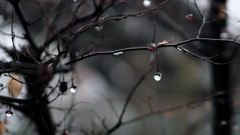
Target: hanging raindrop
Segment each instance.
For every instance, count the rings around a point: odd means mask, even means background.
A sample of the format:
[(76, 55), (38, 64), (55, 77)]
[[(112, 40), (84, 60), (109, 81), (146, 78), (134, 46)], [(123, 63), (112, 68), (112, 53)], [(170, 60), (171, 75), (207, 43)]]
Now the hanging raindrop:
[(10, 109), (6, 111), (6, 116), (10, 117), (13, 116), (14, 113), (10, 110)]
[(72, 85), (69, 91), (72, 93), (76, 93), (77, 87), (76, 85)]
[(64, 81), (60, 82), (60, 84), (59, 89), (61, 93), (65, 93), (67, 91), (68, 87), (67, 86), (67, 82), (65, 81)]
[(144, 0), (143, 3), (144, 6), (147, 7), (151, 5), (151, 1), (149, 0)]
[(117, 52), (112, 54), (114, 56), (119, 56), (123, 54), (123, 52)]
[(162, 76), (163, 75), (159, 72), (157, 72), (154, 76), (155, 81), (160, 81)]
[(149, 50), (155, 50), (157, 47), (156, 43), (150, 43), (147, 45)]
[(97, 26), (95, 26), (95, 30), (97, 31), (101, 31), (103, 28), (103, 26), (101, 25)]
[(193, 14), (189, 13), (191, 14), (187, 14), (186, 17), (185, 15), (186, 19), (191, 20), (195, 19), (194, 18)]
[(183, 49), (179, 47), (176, 47), (177, 50), (182, 51), (183, 51)]

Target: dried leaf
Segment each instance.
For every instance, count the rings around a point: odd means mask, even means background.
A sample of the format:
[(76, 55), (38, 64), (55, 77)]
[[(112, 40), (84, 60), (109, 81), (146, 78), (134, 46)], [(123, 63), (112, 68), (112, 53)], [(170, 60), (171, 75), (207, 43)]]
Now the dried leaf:
[[(12, 77), (14, 78), (10, 78), (8, 85), (8, 89), (10, 94), (11, 94), (12, 97), (16, 98), (19, 94), (21, 91), (22, 87), (22, 83), (18, 82), (20, 81), (20, 76), (16, 74), (13, 74)], [(17, 80), (14, 80), (15, 79)]]
[(168, 41), (164, 40), (165, 41), (160, 42), (157, 44), (158, 46), (168, 44)]
[(0, 121), (0, 135), (2, 135), (6, 130), (6, 122), (2, 121)]

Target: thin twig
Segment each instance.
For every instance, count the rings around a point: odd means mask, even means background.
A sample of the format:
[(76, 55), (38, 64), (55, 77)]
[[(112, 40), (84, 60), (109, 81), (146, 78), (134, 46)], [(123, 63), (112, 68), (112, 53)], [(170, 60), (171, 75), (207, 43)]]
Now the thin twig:
[[(120, 49), (110, 51), (94, 52), (88, 54), (82, 55), (82, 56), (75, 59), (68, 61), (70, 62), (64, 63), (67, 65), (74, 63), (78, 61), (80, 61), (87, 58), (99, 55), (112, 55), (113, 53), (120, 52), (136, 51), (139, 50), (145, 50), (149, 51), (148, 47), (146, 46), (142, 47), (132, 47)], [(227, 42), (234, 43), (238, 45), (240, 45), (240, 43), (239, 41), (235, 41), (231, 39), (225, 39), (207, 38), (192, 38), (185, 40), (175, 43), (163, 44), (165, 45), (158, 46), (158, 48), (165, 47), (177, 47), (184, 44), (196, 41), (216, 41)], [(213, 64), (220, 65), (235, 64), (239, 64), (240, 62), (240, 61), (234, 62), (230, 62), (220, 63), (214, 62), (208, 59), (206, 59), (207, 57), (200, 56), (196, 54), (189, 51), (190, 53), (188, 54), (190, 54), (201, 59), (211, 63)]]
[(19, 57), (15, 44), (14, 40), (15, 38), (15, 34), (13, 30), (13, 20), (14, 16), (13, 18), (14, 15), (12, 11), (12, 16), (11, 20), (12, 18), (11, 27), (11, 37), (12, 41), (13, 49), (15, 52), (17, 61), (21, 60), (19, 58)]
[(199, 8), (199, 6), (197, 4), (196, 0), (194, 0), (195, 7), (196, 7), (200, 15), (204, 18), (204, 15)]
[[(12, 34), (7, 33), (0, 30), (0, 33), (4, 34), (2, 35), (12, 36)], [(19, 36), (15, 34), (16, 39), (17, 38), (24, 39), (26, 38), (22, 36)]]
[(153, 66), (149, 66), (149, 68), (147, 70), (140, 78), (133, 88), (130, 93), (129, 93), (124, 105), (121, 113), (117, 123), (116, 123), (114, 127), (110, 128), (106, 133), (105, 135), (109, 135), (121, 126), (122, 122), (122, 119), (125, 113), (127, 107), (133, 95), (139, 86), (146, 77), (149, 72), (153, 69)]
[(80, 102), (77, 102), (71, 105), (69, 109), (68, 107), (68, 110), (65, 114), (62, 120), (57, 124), (56, 125), (56, 126), (60, 126), (60, 124), (64, 121), (68, 114), (69, 113), (72, 111), (75, 106), (81, 103), (85, 104), (89, 104), (88, 103), (83, 101), (78, 101)]
[(8, 74), (4, 74), (4, 76), (8, 76), (9, 77), (13, 79), (11, 80), (14, 80), (20, 83), (25, 84), (31, 85), (35, 85), (38, 81), (37, 81), (33, 83), (29, 83), (21, 81), (13, 77), (11, 74), (7, 73)]
[(206, 18), (204, 14), (203, 16), (203, 20), (202, 23), (200, 27), (197, 35), (196, 38), (199, 38), (202, 30), (206, 22)]
[(105, 122), (106, 118), (105, 116), (103, 119), (97, 114), (97, 113), (92, 110), (91, 111), (99, 120), (100, 121), (101, 121), (103, 127), (107, 132), (108, 128)]
[(172, 107), (164, 109), (162, 109), (152, 112), (147, 113), (142, 115), (126, 121), (122, 122), (122, 125), (124, 125), (132, 123), (145, 118), (148, 117), (155, 115), (163, 114), (165, 113), (174, 111), (188, 107), (186, 108), (192, 108), (191, 104), (197, 104), (198, 106), (194, 106), (197, 107), (199, 106), (199, 104), (206, 101), (212, 100), (214, 99), (212, 98), (217, 96), (226, 94), (230, 92), (233, 92), (233, 90), (229, 90), (231, 91), (221, 91), (205, 97), (201, 98), (188, 102), (184, 104), (179, 105)]
[(28, 28), (28, 25), (19, 6), (18, 3), (19, 5), (19, 0), (7, 0), (12, 4), (13, 8), (14, 6), (15, 12), (18, 16), (18, 18), (19, 18), (23, 28), (25, 31), (25, 35), (24, 33), (25, 38), (29, 41), (31, 47), (37, 50), (39, 50), (39, 48), (37, 46), (34, 42), (33, 38), (32, 38)]

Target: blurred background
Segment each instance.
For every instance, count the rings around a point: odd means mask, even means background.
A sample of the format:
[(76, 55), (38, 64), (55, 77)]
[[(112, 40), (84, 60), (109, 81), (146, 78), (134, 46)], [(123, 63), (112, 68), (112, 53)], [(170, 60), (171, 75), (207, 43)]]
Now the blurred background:
[[(58, 134), (62, 134), (63, 129), (66, 128), (70, 135), (99, 134), (104, 132), (102, 121), (104, 119), (107, 127), (111, 128), (117, 121), (127, 97), (129, 93), (142, 75), (148, 68), (153, 52), (145, 50), (136, 50), (138, 51), (124, 52), (121, 56), (105, 55), (94, 56), (82, 60), (76, 63), (74, 71), (64, 74), (65, 78), (68, 82), (69, 88), (71, 85), (71, 76), (74, 75), (74, 82), (77, 86), (76, 93), (67, 92), (49, 105), (57, 128)], [(156, 23), (156, 42), (173, 39), (171, 43), (176, 43), (183, 40), (196, 37), (199, 29), (202, 23), (202, 19), (196, 8), (193, 0), (171, 0), (162, 8), (143, 15), (139, 17), (131, 17), (118, 21), (110, 21), (89, 30), (79, 36), (74, 42), (73, 50), (74, 48), (80, 56), (94, 45), (92, 52), (113, 50), (122, 48), (147, 46), (147, 44), (152, 42), (154, 28), (153, 23), (153, 19)], [(196, 58), (188, 54), (182, 52), (173, 47), (158, 48), (158, 54), (159, 70), (162, 74), (161, 81), (155, 81), (153, 77), (157, 70), (156, 65), (137, 89), (127, 108), (123, 121), (127, 121), (147, 113), (184, 104), (199, 98), (203, 98), (211, 94), (212, 83), (210, 63)], [(188, 106), (172, 111), (157, 115), (153, 115), (131, 123), (123, 125), (112, 134), (119, 135), (125, 134), (142, 135), (211, 135), (212, 119), (212, 103), (210, 100)], [(44, 19), (38, 20), (38, 16), (46, 16), (51, 22), (57, 14), (56, 7), (61, 9), (60, 17), (57, 20), (56, 29), (60, 28), (69, 20), (68, 16), (72, 14), (80, 0), (51, 1), (45, 0), (21, 0), (20, 5), (26, 19), (30, 22), (36, 19), (29, 28), (32, 36), (37, 44), (41, 46), (47, 35), (47, 27)], [(36, 134), (34, 125), (23, 115), (15, 110), (14, 111), (16, 115), (12, 117), (5, 117), (6, 106), (2, 106), (1, 122), (7, 118), (7, 132), (3, 134)], [(157, 0), (127, 0), (110, 8), (102, 14), (102, 18), (107, 17), (121, 13), (128, 13), (140, 11), (153, 7), (162, 2)], [(13, 9), (7, 1), (1, 0), (0, 23), (0, 43), (10, 48), (12, 47), (11, 36), (6, 34), (11, 32), (11, 14)], [(240, 34), (239, 0), (229, 0), (227, 4), (228, 26), (228, 38), (233, 38)], [(198, 41), (181, 46), (206, 57), (211, 57), (217, 54), (224, 55), (224, 53), (206, 50), (207, 45), (201, 44)], [(240, 118), (238, 114), (239, 101), (238, 84), (238, 72), (236, 71), (235, 85), (233, 89), (236, 90), (234, 97), (235, 122), (232, 127), (234, 134), (239, 134), (239, 122)], [(91, 12), (92, 6), (90, 1), (86, 1), (76, 14), (80, 17)], [(196, 0), (200, 9), (208, 14), (210, 3), (208, 0)], [(18, 20), (17, 16), (14, 16), (14, 31), (16, 35), (22, 35), (24, 32)], [(15, 42), (19, 50), (28, 43), (24, 40), (16, 37)], [(0, 54), (2, 61), (7, 61), (11, 60), (6, 53), (1, 50)], [(57, 51), (55, 41), (48, 49), (54, 55)], [(6, 87), (9, 78), (2, 75), (1, 81)], [(58, 81), (59, 76), (57, 74), (50, 83), (53, 87)], [(23, 88), (18, 98), (25, 98), (26, 92)], [(58, 93), (57, 91), (50, 96), (50, 100), (55, 98)], [(193, 14), (194, 18), (190, 20), (185, 17), (189, 14)], [(0, 94), (8, 96), (6, 88)], [(76, 26), (76, 29), (85, 23), (83, 22)], [(67, 58), (61, 62), (64, 63), (69, 60)], [(56, 6), (60, 1), (60, 7)], [(234, 65), (236, 69), (239, 65)]]

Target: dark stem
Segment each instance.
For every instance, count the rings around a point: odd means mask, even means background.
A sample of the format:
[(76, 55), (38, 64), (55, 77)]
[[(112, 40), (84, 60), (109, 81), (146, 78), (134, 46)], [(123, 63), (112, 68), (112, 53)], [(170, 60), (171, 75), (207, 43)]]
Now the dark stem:
[(156, 57), (157, 69), (157, 73), (159, 73), (159, 68), (158, 55), (157, 51), (158, 51), (156, 48), (155, 53)]
[(131, 91), (128, 95), (128, 96), (126, 100), (123, 108), (117, 123), (112, 128), (107, 131), (105, 135), (109, 135), (119, 128), (122, 124), (122, 119), (125, 113), (127, 107), (133, 95), (139, 86), (146, 77), (148, 73), (152, 70), (152, 66), (150, 66), (147, 70), (141, 77), (135, 85)]

